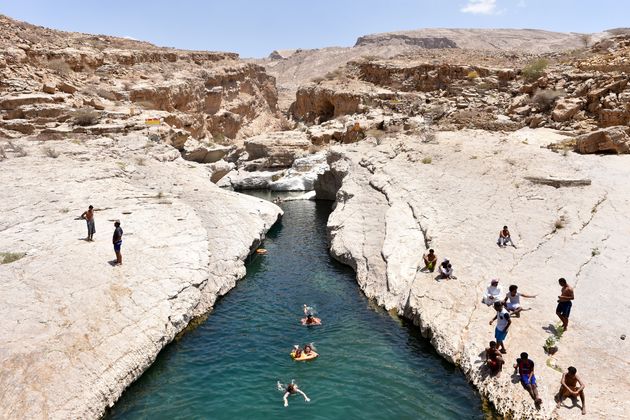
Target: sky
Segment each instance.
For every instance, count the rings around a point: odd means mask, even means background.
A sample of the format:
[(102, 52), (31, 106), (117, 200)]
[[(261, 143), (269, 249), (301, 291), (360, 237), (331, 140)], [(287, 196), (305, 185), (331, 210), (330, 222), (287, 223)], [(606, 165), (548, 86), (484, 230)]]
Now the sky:
[(174, 1), (114, 0), (100, 1), (78, 0), (0, 0), (0, 14), (34, 24), (62, 30), (130, 37), (163, 46), (188, 49), (238, 52), (242, 57), (263, 57), (276, 49), (317, 48), (329, 46), (352, 46), (358, 36), (375, 33), (426, 28), (523, 28), (544, 29), (565, 32), (597, 32), (607, 29), (630, 26), (630, 0), (321, 0), (184, 0)]

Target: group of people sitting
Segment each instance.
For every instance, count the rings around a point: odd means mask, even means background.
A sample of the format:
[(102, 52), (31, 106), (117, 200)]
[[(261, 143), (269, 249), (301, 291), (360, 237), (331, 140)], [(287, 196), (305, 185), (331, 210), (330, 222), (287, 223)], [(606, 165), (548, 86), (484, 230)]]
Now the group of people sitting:
[[(444, 259), (442, 263), (438, 266), (438, 270), (439, 274), (437, 279), (453, 279), (457, 278), (453, 275), (453, 267), (451, 263), (448, 259)], [(428, 253), (423, 255), (423, 259), (425, 266), (423, 269), (425, 271), (434, 272), (436, 267), (438, 258), (435, 253), (434, 249), (429, 249)]]
[[(486, 358), (485, 362), (492, 375), (499, 375), (505, 362), (503, 356), (507, 351), (504, 343), (512, 322), (511, 317), (520, 317), (522, 311), (525, 310), (521, 304), (521, 298), (534, 299), (537, 295), (527, 294), (519, 291), (517, 285), (510, 285), (506, 294), (501, 286), (498, 279), (492, 279), (485, 291), (482, 298), (482, 303), (493, 307), (496, 313), (489, 323), (497, 322), (494, 334), (495, 340), (491, 341), (485, 352)], [(518, 374), (522, 385), (528, 390), (537, 407), (541, 405), (541, 398), (539, 397), (534, 372), (534, 363), (529, 357), (527, 353), (523, 352), (514, 364), (515, 374)], [(586, 414), (584, 399), (584, 384), (576, 375), (577, 370), (571, 366), (562, 378), (560, 390), (556, 397), (558, 408), (565, 397), (579, 397), (582, 401), (582, 413)], [(573, 297), (573, 290), (562, 277), (558, 282), (562, 288), (561, 294), (558, 298), (558, 304), (556, 312), (562, 323), (562, 327), (566, 331)], [(429, 249), (428, 253), (423, 255), (424, 266), (423, 271), (434, 272), (437, 266), (439, 273), (438, 279), (454, 279), (452, 265), (447, 258), (441, 264), (437, 265), (438, 258), (433, 249)], [(509, 245), (516, 248), (507, 225), (502, 227), (496, 244), (502, 248)]]

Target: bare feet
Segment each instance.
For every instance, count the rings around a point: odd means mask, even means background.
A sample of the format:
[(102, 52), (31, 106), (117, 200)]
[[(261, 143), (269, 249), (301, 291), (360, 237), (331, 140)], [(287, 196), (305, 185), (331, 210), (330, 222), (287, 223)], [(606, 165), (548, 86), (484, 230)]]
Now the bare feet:
[(582, 415), (586, 415), (586, 410), (584, 406), (582, 409)]

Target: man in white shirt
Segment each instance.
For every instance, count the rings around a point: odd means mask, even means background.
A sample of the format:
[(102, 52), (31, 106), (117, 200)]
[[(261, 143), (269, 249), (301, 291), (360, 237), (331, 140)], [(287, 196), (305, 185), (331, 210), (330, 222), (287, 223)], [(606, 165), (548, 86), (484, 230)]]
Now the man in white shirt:
[(501, 300), (501, 296), (503, 295), (502, 288), (498, 285), (499, 281), (498, 279), (493, 279), (490, 284), (487, 288), (483, 298), (481, 302), (489, 306), (493, 305), (496, 302)]
[(494, 307), (496, 314), (493, 318), (489, 323), (491, 326), (496, 319), (497, 321), (497, 325), (495, 329), (495, 339), (499, 348), (500, 346), (500, 352), (503, 354), (507, 353), (504, 345), (504, 341), (507, 336), (508, 330), (511, 324), (510, 316), (507, 310), (503, 307), (503, 303), (499, 302), (495, 302)]
[(512, 285), (509, 287), (509, 291), (506, 295), (504, 302), (505, 306), (509, 312), (513, 313), (513, 316), (520, 317), (520, 313), (523, 309), (520, 303), (520, 297), (529, 298), (535, 298), (537, 295), (530, 295), (518, 292), (518, 288), (516, 285)]

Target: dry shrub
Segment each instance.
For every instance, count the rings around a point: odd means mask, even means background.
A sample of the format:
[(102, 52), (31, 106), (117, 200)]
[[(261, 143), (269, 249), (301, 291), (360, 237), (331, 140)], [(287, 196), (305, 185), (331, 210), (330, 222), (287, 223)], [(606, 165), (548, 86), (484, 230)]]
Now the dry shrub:
[(473, 70), (474, 71), (470, 71), (467, 75), (467, 78), (470, 79), (475, 79), (479, 77), (479, 76), (478, 72)]
[(74, 124), (81, 126), (89, 126), (93, 125), (97, 123), (100, 117), (99, 113), (98, 113), (92, 109), (87, 108), (85, 109), (81, 109), (76, 111), (73, 115)]
[(538, 79), (543, 76), (546, 68), (550, 62), (546, 59), (542, 58), (533, 61), (528, 64), (523, 68), (521, 72), (526, 81), (532, 82)]
[(561, 91), (551, 90), (550, 89), (542, 90), (538, 89), (532, 98), (532, 103), (535, 104), (538, 109), (543, 112), (551, 110), (556, 100), (565, 93)]
[(280, 125), (280, 130), (283, 131), (288, 131), (293, 130), (294, 126), (295, 128), (295, 123), (289, 120), (285, 115), (281, 115), (279, 119)]
[(48, 61), (47, 66), (47, 67), (57, 74), (63, 76), (65, 76), (69, 75), (72, 70), (69, 64), (64, 61), (65, 60), (59, 59), (55, 59)]
[(112, 101), (114, 101), (117, 99), (115, 94), (113, 92), (100, 88), (96, 90), (96, 94), (102, 98)]
[(46, 147), (43, 149), (46, 156), (49, 157), (54, 158), (58, 158), (60, 154), (57, 150), (51, 147)]
[(3, 160), (7, 158), (5, 150), (3, 146), (0, 146), (0, 160)]
[(432, 162), (432, 158), (430, 157), (424, 157), (421, 162), (424, 164), (431, 164)]
[(339, 68), (335, 70), (327, 73), (324, 77), (325, 79), (329, 80), (333, 80), (341, 77), (342, 75), (343, 77), (343, 70), (340, 68)]
[(16, 261), (22, 258), (27, 254), (22, 252), (17, 253), (11, 252), (0, 252), (0, 264), (8, 264)]
[(590, 45), (593, 37), (592, 34), (584, 33), (585, 34), (581, 34), (578, 36), (580, 40), (583, 44), (584, 48), (588, 48)]

